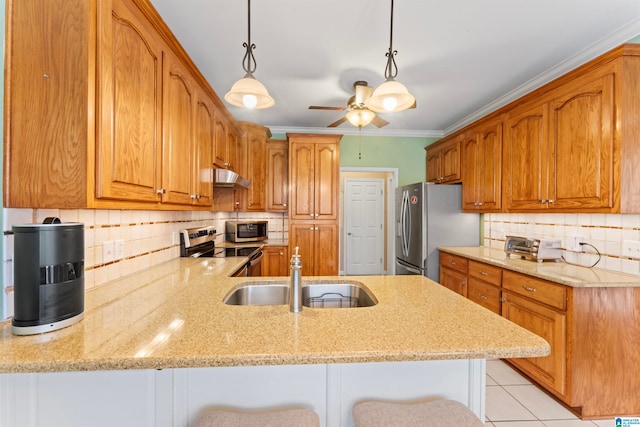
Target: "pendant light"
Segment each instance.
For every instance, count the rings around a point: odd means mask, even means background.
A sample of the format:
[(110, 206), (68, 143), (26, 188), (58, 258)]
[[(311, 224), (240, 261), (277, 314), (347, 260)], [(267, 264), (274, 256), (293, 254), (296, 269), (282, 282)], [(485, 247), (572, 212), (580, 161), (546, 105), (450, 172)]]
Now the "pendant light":
[(397, 112), (405, 110), (414, 106), (415, 102), (415, 98), (410, 94), (405, 86), (395, 80), (398, 70), (395, 60), (395, 56), (398, 52), (393, 50), (392, 44), (393, 34), (393, 20), (394, 0), (391, 0), (391, 12), (390, 43), (389, 48), (386, 54), (387, 60), (385, 71), (385, 82), (376, 88), (372, 95), (367, 102), (367, 107), (376, 112)]
[(261, 109), (268, 108), (274, 105), (274, 101), (263, 84), (252, 75), (256, 69), (256, 62), (253, 54), (253, 50), (256, 46), (251, 43), (251, 17), (250, 0), (248, 0), (248, 42), (242, 44), (247, 49), (243, 59), (243, 68), (246, 73), (244, 77), (236, 82), (225, 96), (225, 100), (230, 104), (239, 107), (255, 109)]

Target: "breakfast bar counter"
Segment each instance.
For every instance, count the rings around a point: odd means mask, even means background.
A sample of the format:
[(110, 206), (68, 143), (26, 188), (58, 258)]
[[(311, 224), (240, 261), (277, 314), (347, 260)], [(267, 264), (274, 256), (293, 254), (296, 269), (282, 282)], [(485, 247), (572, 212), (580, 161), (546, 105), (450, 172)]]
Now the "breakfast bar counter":
[(378, 304), (368, 307), (344, 308), (303, 308), (302, 313), (291, 313), (287, 304), (264, 306), (227, 305), (222, 301), (231, 290), (252, 281), (286, 282), (289, 278), (228, 278), (247, 258), (179, 258), (86, 292), (84, 319), (72, 326), (40, 335), (12, 336), (10, 322), (3, 322), (0, 340), (0, 426), (40, 425), (36, 420), (46, 420), (47, 427), (95, 425), (97, 418), (105, 425), (192, 426), (199, 412), (210, 405), (258, 408), (301, 405), (318, 413), (322, 427), (352, 427), (351, 410), (354, 403), (365, 398), (407, 399), (444, 397), (465, 403), (479, 418), (484, 419), (486, 358), (542, 357), (550, 352), (547, 341), (422, 276), (395, 276), (303, 277), (303, 286), (310, 282), (359, 282), (373, 295)]
[[(342, 309), (330, 308), (304, 308), (300, 314), (290, 313), (287, 305), (269, 306), (232, 306), (223, 304), (223, 297), (236, 285), (261, 278), (226, 278), (245, 261), (239, 258), (181, 258), (88, 291), (86, 297), (84, 319), (70, 327), (40, 335), (12, 336), (10, 320), (3, 323), (0, 344), (0, 372), (43, 372), (89, 370), (146, 369), (250, 365), (268, 365), (491, 358), (541, 356), (549, 352), (547, 343), (535, 335), (451, 292), (421, 276), (387, 276), (347, 277), (365, 285), (377, 298), (378, 304), (372, 307)], [(270, 280), (288, 280), (284, 277)]]

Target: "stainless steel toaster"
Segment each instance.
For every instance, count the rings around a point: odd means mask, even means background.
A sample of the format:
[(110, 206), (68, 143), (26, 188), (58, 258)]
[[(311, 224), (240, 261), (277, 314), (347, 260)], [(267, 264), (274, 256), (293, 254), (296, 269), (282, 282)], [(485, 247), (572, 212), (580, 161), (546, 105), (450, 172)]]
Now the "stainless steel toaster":
[(539, 239), (515, 236), (506, 236), (505, 246), (504, 250), (508, 256), (514, 255), (519, 256), (523, 259), (533, 260), (539, 262), (546, 260), (552, 260), (559, 261), (562, 257), (562, 253), (561, 240), (557, 239)]

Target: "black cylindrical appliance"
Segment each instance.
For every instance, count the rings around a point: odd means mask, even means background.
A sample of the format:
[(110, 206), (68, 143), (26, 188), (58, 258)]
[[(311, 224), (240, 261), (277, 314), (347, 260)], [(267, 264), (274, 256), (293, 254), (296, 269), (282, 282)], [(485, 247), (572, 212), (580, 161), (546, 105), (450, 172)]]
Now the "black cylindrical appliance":
[(62, 223), (57, 219), (47, 218), (43, 224), (33, 224), (13, 225), (14, 243), (14, 313), (12, 321), (12, 332), (17, 335), (27, 335), (53, 331), (74, 324), (82, 319), (84, 308), (84, 227), (82, 223)]

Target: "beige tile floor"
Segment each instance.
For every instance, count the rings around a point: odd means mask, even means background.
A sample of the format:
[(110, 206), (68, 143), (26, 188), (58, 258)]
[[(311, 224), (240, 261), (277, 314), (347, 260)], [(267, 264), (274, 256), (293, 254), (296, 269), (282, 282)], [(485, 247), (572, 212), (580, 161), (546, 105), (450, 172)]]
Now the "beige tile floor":
[(615, 420), (582, 421), (502, 361), (498, 360), (488, 360), (487, 365), (486, 420), (486, 426), (491, 427), (615, 427)]

